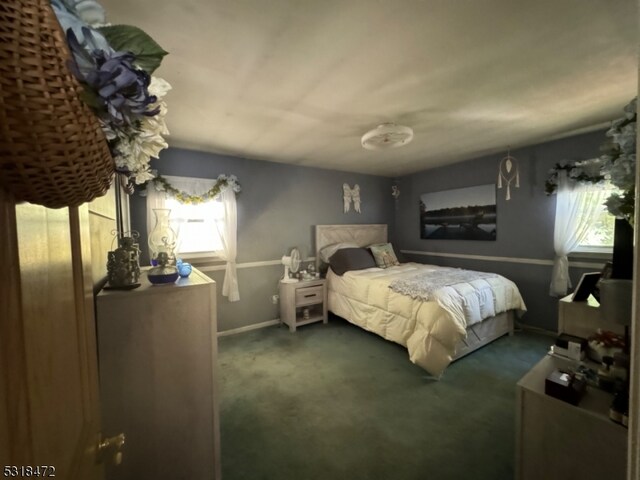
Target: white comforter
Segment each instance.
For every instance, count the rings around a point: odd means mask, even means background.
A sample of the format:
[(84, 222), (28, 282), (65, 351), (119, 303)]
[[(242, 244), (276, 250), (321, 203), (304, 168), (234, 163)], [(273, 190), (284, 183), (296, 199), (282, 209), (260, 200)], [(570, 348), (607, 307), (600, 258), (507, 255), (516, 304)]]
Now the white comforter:
[(393, 280), (412, 277), (423, 271), (441, 268), (436, 266), (413, 263), (408, 263), (386, 269), (374, 268), (347, 272), (341, 277), (329, 270), (327, 277), (328, 283), (328, 308), (334, 313), (363, 328), (408, 348), (411, 361), (438, 377), (451, 361), (457, 345), (466, 335), (466, 327), (487, 318), (512, 309), (526, 311), (524, 302), (515, 284), (502, 276), (484, 278), (441, 288), (437, 293), (436, 300), (427, 302), (394, 292), (389, 286)]

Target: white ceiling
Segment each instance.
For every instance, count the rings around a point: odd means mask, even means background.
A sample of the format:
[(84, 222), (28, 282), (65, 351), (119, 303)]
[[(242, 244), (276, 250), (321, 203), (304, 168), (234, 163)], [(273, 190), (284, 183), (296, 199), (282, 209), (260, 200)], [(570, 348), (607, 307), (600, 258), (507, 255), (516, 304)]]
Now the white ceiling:
[[(140, 26), (170, 53), (157, 73), (174, 86), (167, 98), (170, 145), (257, 159), (390, 176), (396, 176), (487, 154), (536, 143), (596, 127), (621, 115), (621, 109), (637, 92), (637, 5), (635, 0), (143, 0), (103, 0), (110, 22)], [(414, 128), (414, 141), (405, 147), (383, 151), (367, 151), (360, 146), (360, 136), (380, 123), (391, 121)]]

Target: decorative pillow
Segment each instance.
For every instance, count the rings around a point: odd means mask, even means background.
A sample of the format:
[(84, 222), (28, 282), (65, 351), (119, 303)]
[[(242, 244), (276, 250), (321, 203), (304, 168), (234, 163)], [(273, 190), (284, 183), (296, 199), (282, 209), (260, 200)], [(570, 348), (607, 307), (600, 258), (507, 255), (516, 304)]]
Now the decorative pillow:
[(335, 253), (330, 259), (329, 264), (333, 272), (341, 276), (348, 271), (357, 270), (376, 267), (376, 263), (370, 252), (364, 248), (342, 248)]
[(329, 264), (330, 262), (330, 258), (339, 250), (345, 248), (356, 248), (360, 247), (357, 244), (349, 242), (342, 243), (337, 243), (328, 245), (319, 250), (319, 254), (320, 258), (324, 263)]
[(399, 265), (399, 262), (394, 251), (391, 243), (387, 243), (385, 244), (381, 244), (373, 245), (369, 247), (373, 256), (378, 267), (382, 268), (386, 268), (392, 266)]

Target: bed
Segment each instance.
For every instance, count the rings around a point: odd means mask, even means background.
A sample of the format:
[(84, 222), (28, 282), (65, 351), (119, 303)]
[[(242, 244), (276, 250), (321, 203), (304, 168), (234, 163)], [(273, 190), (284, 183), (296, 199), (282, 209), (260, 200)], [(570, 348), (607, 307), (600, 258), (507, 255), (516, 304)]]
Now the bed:
[(439, 278), (462, 270), (415, 263), (408, 263), (381, 268), (377, 267), (346, 271), (339, 276), (321, 260), (323, 248), (341, 244), (363, 247), (387, 242), (387, 226), (382, 224), (360, 225), (316, 225), (316, 262), (320, 271), (326, 271), (328, 290), (328, 309), (336, 315), (362, 328), (407, 348), (411, 361), (438, 378), (450, 363), (504, 335), (513, 333), (514, 315), (527, 310), (519, 291), (513, 282), (496, 274), (472, 272), (469, 282), (462, 282), (432, 289), (429, 295), (406, 294), (406, 284), (417, 279)]

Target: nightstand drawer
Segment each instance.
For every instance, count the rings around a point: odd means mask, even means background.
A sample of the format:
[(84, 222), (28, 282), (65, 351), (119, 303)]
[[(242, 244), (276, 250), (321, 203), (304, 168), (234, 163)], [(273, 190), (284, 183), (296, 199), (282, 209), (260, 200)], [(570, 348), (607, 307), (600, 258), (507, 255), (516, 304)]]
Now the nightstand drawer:
[(315, 286), (300, 288), (296, 289), (295, 301), (297, 306), (309, 305), (323, 302), (323, 286), (321, 285), (319, 286)]

